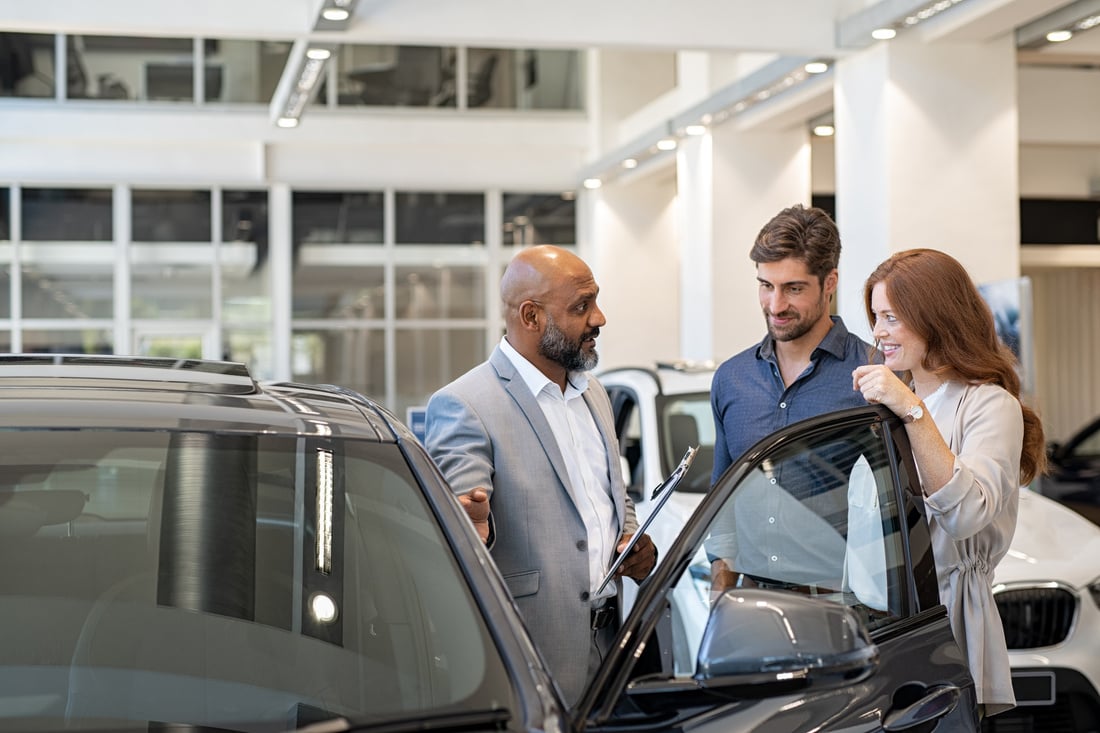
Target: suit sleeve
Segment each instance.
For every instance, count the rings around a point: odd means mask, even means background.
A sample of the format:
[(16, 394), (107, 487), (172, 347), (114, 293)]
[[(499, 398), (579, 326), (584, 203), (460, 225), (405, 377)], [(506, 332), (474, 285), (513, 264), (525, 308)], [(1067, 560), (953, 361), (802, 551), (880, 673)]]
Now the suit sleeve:
[(460, 397), (452, 392), (443, 389), (432, 396), (427, 406), (425, 447), (442, 472), (456, 495), (465, 494), (478, 487), (484, 488), (492, 499), (494, 473), (492, 441), (476, 410)]

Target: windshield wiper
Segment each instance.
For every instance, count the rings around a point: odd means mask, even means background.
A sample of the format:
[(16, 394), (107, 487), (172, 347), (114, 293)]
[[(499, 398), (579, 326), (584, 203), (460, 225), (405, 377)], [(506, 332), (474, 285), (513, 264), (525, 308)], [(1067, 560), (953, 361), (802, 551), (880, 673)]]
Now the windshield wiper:
[(505, 730), (512, 717), (508, 709), (487, 709), (412, 717), (406, 718), (375, 720), (338, 718), (321, 722), (298, 729), (302, 733), (414, 733), (424, 731), (445, 731), (449, 733), (458, 733), (464, 731), (474, 731)]

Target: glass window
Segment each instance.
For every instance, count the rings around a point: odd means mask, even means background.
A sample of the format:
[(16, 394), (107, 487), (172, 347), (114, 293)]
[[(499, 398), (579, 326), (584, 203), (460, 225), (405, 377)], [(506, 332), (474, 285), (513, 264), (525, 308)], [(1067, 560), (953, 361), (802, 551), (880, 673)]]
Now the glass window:
[[(4, 664), (25, 671), (20, 688), (5, 690), (4, 724), (42, 729), (63, 718), (79, 729), (110, 719), (123, 729), (155, 720), (182, 720), (187, 726), (256, 730), (296, 727), (327, 718), (399, 720), (515, 704), (494, 641), (415, 475), (397, 445), (342, 439), (268, 435), (97, 429), (69, 433), (62, 456), (50, 431), (7, 431), (0, 467), (6, 493), (20, 497), (0, 507), (4, 552), (0, 560), (0, 620), (11, 632), (4, 637)], [(327, 563), (318, 560), (320, 536), (332, 539)], [(318, 613), (320, 597), (333, 615)], [(49, 507), (49, 511), (15, 511), (27, 507)]]
[(25, 329), (22, 334), (23, 352), (27, 353), (90, 354), (113, 354), (113, 334), (110, 329), (101, 327), (78, 330), (51, 330)]
[(439, 265), (420, 267), (401, 266), (396, 268), (396, 279), (395, 294), (397, 319), (405, 319), (483, 318), (485, 313), (485, 296), (484, 267), (447, 266)]
[(502, 108), (528, 110), (578, 110), (582, 108), (580, 53), (574, 50), (529, 49), (525, 50), (470, 48), (468, 52), (468, 76), (467, 107), (472, 108)]
[(134, 244), (131, 250), (132, 259), (131, 314), (133, 318), (181, 319), (208, 318), (212, 315), (212, 297), (213, 247), (208, 244), (148, 245)]
[(396, 334), (396, 359), (397, 363), (396, 402), (394, 409), (398, 415), (405, 415), (407, 408), (426, 405), (431, 394), (486, 359), (488, 355), (484, 329), (399, 329)]
[(55, 36), (51, 34), (40, 34), (0, 32), (0, 97), (54, 98), (55, 94)]
[(22, 199), (22, 240), (27, 241), (111, 241), (113, 237), (113, 227), (112, 190), (106, 189), (24, 188), (21, 193)]
[(223, 357), (228, 360), (245, 364), (253, 377), (260, 380), (273, 379), (275, 375), (271, 341), (271, 334), (269, 329), (232, 328), (223, 330), (224, 348)]
[(383, 194), (379, 192), (317, 192), (295, 191), (292, 200), (293, 240), (296, 248), (302, 244), (321, 243), (383, 243)]
[(503, 206), (503, 234), (502, 241), (505, 246), (523, 246), (541, 244), (552, 244), (562, 246), (576, 245), (576, 202), (571, 194), (530, 194), (504, 193), (502, 198)]
[(357, 327), (332, 330), (318, 329), (314, 330), (294, 329), (292, 338), (291, 373), (294, 380), (309, 383), (337, 384), (382, 401), (385, 395), (385, 343), (383, 327)]
[(266, 323), (270, 321), (271, 313), (270, 280), (268, 262), (268, 204), (266, 191), (222, 191), (222, 241), (219, 252), (222, 281), (222, 315), (225, 322), (239, 323), (246, 322)]
[(211, 242), (211, 192), (207, 190), (146, 190), (134, 189), (132, 193), (132, 239), (136, 242)]
[(114, 272), (115, 248), (113, 244), (82, 243), (54, 243), (30, 242), (21, 245), (21, 299), (23, 316), (27, 318), (53, 318), (70, 319), (110, 318), (114, 311)]
[(323, 262), (320, 257), (331, 253), (318, 252), (313, 248), (306, 248), (301, 262), (294, 269), (292, 316), (296, 318), (325, 318), (367, 320), (385, 318), (384, 268), (381, 264), (373, 266), (358, 266), (338, 257), (329, 257)]
[(661, 432), (662, 459), (662, 473), (667, 476), (683, 457), (689, 447), (695, 447), (699, 450), (688, 472), (677, 491), (696, 493), (705, 493), (709, 490), (714, 459), (715, 429), (709, 391), (690, 394), (678, 395), (674, 398), (659, 401), (659, 424)]
[[(192, 38), (175, 38), (85, 35), (71, 37), (68, 49), (68, 97), (73, 98), (118, 99), (193, 102), (195, 98), (194, 79), (194, 47)], [(205, 83), (208, 90), (220, 88), (223, 74), (219, 65), (207, 65)], [(207, 41), (207, 53), (216, 48), (217, 41)]]
[(0, 240), (11, 240), (10, 225), (10, 192), (8, 188), (0, 187)]
[(686, 571), (669, 594), (673, 613), (674, 658), (677, 675), (692, 675), (710, 610), (724, 591), (737, 586), (784, 589), (852, 607), (872, 631), (908, 614), (908, 579), (899, 496), (881, 428), (877, 423), (848, 424), (824, 429), (788, 442), (774, 444), (771, 450), (756, 457), (749, 469), (726, 474), (729, 478), (710, 491), (728, 497), (711, 524), (705, 540)]
[(484, 195), (479, 193), (411, 192), (404, 193), (398, 192), (396, 196), (396, 243), (401, 244), (482, 244), (485, 240), (485, 210)]
[(455, 106), (453, 87), (453, 69), (454, 49), (442, 47), (344, 44), (337, 53), (338, 103), (343, 105), (400, 106)]
[(206, 41), (205, 62), (208, 70), (204, 89), (206, 102), (249, 103), (269, 103), (288, 60), (291, 47), (291, 41), (268, 41), (224, 39)]

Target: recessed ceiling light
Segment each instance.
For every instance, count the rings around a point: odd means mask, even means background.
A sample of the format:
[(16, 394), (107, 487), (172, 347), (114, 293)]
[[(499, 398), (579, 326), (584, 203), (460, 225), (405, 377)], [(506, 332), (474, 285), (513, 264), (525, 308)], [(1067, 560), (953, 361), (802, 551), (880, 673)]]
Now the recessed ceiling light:
[(876, 40), (888, 40), (894, 38), (896, 35), (896, 30), (892, 28), (879, 28), (872, 31), (871, 36)]
[(350, 14), (348, 10), (341, 8), (327, 8), (322, 11), (322, 17), (330, 21), (342, 21), (347, 20)]
[(602, 181), (598, 178), (588, 178), (583, 181), (583, 186), (587, 189), (593, 190), (601, 187)]
[(701, 124), (695, 124), (693, 125), (689, 125), (685, 127), (685, 134), (692, 136), (700, 136), (706, 134), (707, 128)]
[(1052, 43), (1059, 43), (1067, 41), (1074, 36), (1071, 30), (1058, 30), (1056, 31), (1052, 31), (1046, 34), (1046, 40)]
[(675, 140), (671, 138), (664, 138), (666, 139), (659, 140), (656, 144), (656, 146), (659, 150), (666, 151), (674, 150), (678, 146)]
[(828, 64), (823, 62), (809, 62), (804, 66), (804, 70), (808, 73), (815, 74), (823, 73), (828, 70)]
[(299, 124), (299, 120), (297, 118), (289, 117), (280, 117), (277, 121), (277, 126), (284, 128), (294, 128)]
[(812, 131), (815, 136), (832, 136), (835, 132), (835, 128), (831, 125), (816, 125)]
[(635, 169), (638, 165), (638, 161), (633, 158), (628, 158), (622, 161), (621, 166), (625, 169)]
[(331, 57), (331, 50), (326, 48), (311, 48), (307, 50), (306, 54), (308, 58), (316, 60), (326, 60)]

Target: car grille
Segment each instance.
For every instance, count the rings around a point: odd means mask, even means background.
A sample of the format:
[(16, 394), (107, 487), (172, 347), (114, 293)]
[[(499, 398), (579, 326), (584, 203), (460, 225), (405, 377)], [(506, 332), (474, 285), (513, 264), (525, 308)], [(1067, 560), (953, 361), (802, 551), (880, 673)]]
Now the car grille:
[(1075, 594), (1061, 587), (1009, 589), (996, 593), (995, 598), (1009, 649), (1027, 649), (1054, 645), (1066, 640), (1076, 616), (1078, 599)]

